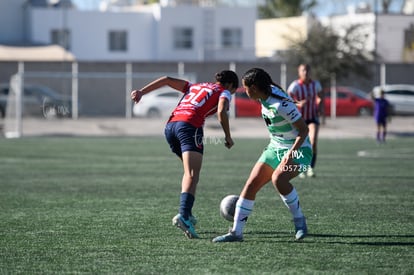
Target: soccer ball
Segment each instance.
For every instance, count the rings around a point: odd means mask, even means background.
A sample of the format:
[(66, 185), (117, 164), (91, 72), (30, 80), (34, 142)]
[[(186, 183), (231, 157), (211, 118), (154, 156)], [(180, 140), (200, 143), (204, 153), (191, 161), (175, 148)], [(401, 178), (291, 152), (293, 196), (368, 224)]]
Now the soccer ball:
[(237, 195), (227, 195), (227, 196), (223, 198), (220, 204), (220, 215), (225, 219), (229, 221), (233, 221), (237, 201), (239, 198), (239, 196)]

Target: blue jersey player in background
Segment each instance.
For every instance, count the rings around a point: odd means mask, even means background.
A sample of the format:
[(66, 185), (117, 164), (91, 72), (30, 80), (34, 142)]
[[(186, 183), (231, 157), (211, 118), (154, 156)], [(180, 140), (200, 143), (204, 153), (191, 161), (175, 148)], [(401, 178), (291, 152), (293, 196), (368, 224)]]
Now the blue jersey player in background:
[(389, 102), (385, 99), (383, 90), (381, 90), (380, 93), (379, 97), (375, 97), (373, 94), (374, 104), (374, 116), (377, 126), (376, 139), (378, 143), (385, 143), (386, 136), (387, 132), (387, 121), (390, 117), (391, 113), (391, 106)]

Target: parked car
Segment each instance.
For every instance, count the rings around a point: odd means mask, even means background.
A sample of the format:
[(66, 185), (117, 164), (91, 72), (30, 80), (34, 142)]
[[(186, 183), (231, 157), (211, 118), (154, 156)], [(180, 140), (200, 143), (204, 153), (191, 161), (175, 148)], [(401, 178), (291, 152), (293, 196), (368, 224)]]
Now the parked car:
[[(336, 116), (364, 116), (371, 115), (373, 111), (374, 104), (370, 98), (368, 93), (353, 87), (339, 86), (335, 88), (337, 92), (336, 103)], [(326, 116), (331, 115), (331, 94), (330, 87), (323, 89), (325, 98), (324, 99), (324, 111)]]
[[(39, 85), (28, 84), (24, 86), (22, 100), (22, 116), (40, 116), (46, 118), (63, 117), (67, 117), (71, 115), (71, 107), (72, 109), (71, 99), (62, 95), (48, 87)], [(0, 84), (0, 116), (5, 118), (10, 88), (8, 83)]]
[(166, 89), (160, 89), (152, 92), (143, 96), (138, 104), (134, 104), (133, 108), (133, 112), (134, 116), (155, 118), (162, 117), (166, 117), (170, 115), (173, 110), (177, 105), (183, 94), (178, 91), (165, 88)]
[(375, 97), (378, 97), (380, 93), (380, 89), (382, 88), (384, 92), (384, 96), (389, 102), (392, 106), (393, 114), (400, 115), (414, 115), (414, 85), (394, 84), (395, 85), (376, 86), (373, 90)]
[(241, 87), (236, 90), (235, 97), (235, 113), (236, 117), (260, 117), (261, 115), (261, 105), (258, 101), (250, 99), (246, 93), (244, 88)]

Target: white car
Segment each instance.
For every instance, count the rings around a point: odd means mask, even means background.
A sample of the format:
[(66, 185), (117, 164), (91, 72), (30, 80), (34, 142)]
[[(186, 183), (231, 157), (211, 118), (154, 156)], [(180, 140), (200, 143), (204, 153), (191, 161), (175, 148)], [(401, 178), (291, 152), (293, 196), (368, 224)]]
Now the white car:
[(396, 84), (392, 84), (394, 85), (390, 85), (380, 86), (374, 87), (373, 92), (376, 98), (377, 96), (378, 98), (381, 88), (384, 92), (385, 97), (393, 107), (393, 114), (400, 115), (414, 115), (414, 85)]
[(184, 94), (180, 92), (172, 89), (165, 88), (150, 92), (150, 93), (143, 96), (138, 104), (133, 104), (133, 112), (134, 116), (143, 117), (159, 118), (160, 117), (168, 117), (176, 106), (183, 95)]

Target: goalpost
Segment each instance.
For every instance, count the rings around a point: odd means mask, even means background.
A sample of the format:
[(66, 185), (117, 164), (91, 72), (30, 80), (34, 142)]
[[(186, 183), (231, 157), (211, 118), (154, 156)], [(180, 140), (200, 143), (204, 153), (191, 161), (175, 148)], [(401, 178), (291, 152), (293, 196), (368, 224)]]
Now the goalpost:
[(6, 138), (20, 138), (22, 135), (22, 100), (23, 88), (24, 84), (23, 72), (23, 63), (19, 63), (18, 68), (18, 73), (12, 76), (10, 80), (9, 92), (7, 98), (7, 102), (5, 115), (4, 122), (4, 134)]

